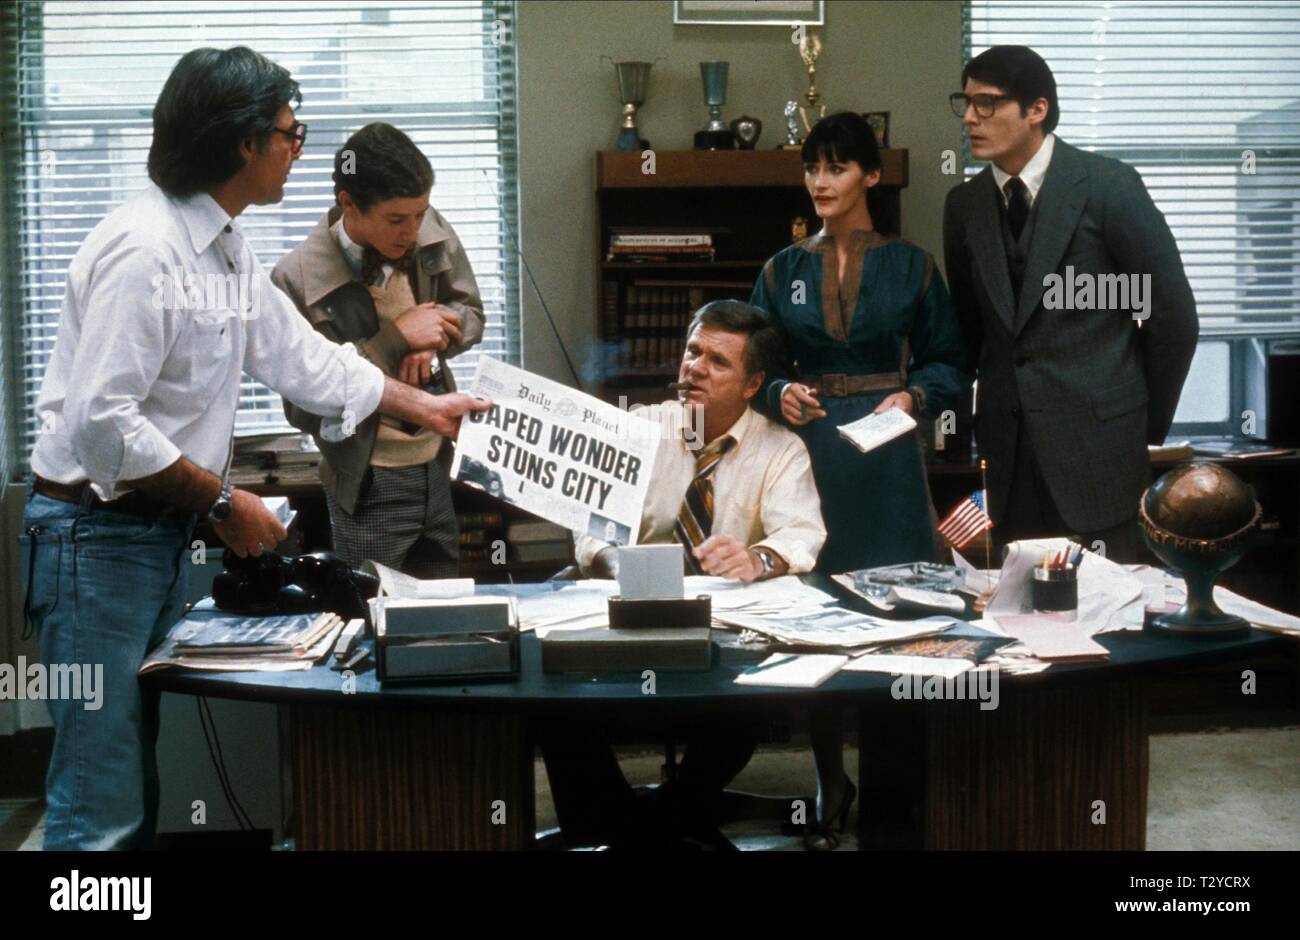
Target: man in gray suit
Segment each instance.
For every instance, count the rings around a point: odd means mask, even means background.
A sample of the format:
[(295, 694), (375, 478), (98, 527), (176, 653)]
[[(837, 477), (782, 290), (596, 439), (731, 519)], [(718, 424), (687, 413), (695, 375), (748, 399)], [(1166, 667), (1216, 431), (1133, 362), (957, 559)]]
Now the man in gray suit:
[(1091, 548), (1099, 540), (1112, 560), (1131, 561), (1136, 551), (1136, 507), (1150, 476), (1146, 444), (1165, 440), (1196, 345), (1198, 330), (1195, 304), (1173, 236), (1134, 169), (1114, 159), (1076, 149), (1053, 135), (1060, 114), (1054, 77), (1043, 59), (1026, 46), (997, 46), (973, 58), (962, 72), (963, 92), (952, 96), (953, 109), (964, 119), (974, 157), (991, 161), (982, 173), (950, 190), (945, 206), (944, 235), (947, 278), (972, 362), (978, 366), (976, 437), (980, 454), (988, 460), (989, 507), (998, 541), (1070, 534)]

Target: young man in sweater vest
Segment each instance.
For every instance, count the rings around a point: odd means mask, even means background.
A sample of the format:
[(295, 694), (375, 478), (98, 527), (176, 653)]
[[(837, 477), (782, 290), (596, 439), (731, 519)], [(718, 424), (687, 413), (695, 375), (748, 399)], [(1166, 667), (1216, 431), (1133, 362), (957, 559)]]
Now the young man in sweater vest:
[[(333, 179), (336, 201), (305, 241), (280, 261), (271, 277), (318, 332), (339, 343), (349, 342), (388, 375), (428, 391), (450, 391), (455, 385), (447, 360), (477, 343), (484, 333), (484, 310), (474, 275), (456, 232), (429, 203), (434, 176), (428, 159), (406, 135), (388, 124), (374, 123), (354, 133), (335, 155)], [(377, 415), (357, 424), (355, 434), (333, 443), (320, 437), (320, 419), (286, 402), (286, 414), (293, 425), (312, 434), (322, 454), (321, 473), (331, 520), (336, 555), (353, 565), (371, 559), (421, 577), (455, 576), (458, 556), (458, 529), (449, 487), (450, 445), (432, 431)]]

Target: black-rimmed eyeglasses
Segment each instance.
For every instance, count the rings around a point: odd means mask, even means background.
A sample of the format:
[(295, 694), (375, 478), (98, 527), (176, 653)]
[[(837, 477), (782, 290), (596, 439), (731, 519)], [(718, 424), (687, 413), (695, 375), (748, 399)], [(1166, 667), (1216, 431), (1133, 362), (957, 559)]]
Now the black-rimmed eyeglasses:
[(964, 118), (968, 107), (973, 105), (978, 117), (987, 119), (992, 117), (998, 105), (1005, 101), (1016, 100), (1010, 95), (996, 95), (983, 93), (972, 95), (967, 95), (963, 93), (952, 93), (949, 98), (953, 112), (960, 118)]
[(274, 131), (284, 134), (290, 137), (294, 140), (294, 153), (300, 152), (305, 144), (307, 134), (308, 126), (301, 122), (296, 121), (288, 128), (272, 127)]

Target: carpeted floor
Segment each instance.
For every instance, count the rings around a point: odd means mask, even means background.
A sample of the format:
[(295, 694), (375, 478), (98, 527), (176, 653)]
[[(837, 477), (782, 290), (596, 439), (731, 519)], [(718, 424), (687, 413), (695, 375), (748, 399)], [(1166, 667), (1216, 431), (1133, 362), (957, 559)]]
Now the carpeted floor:
[[(1300, 726), (1276, 728), (1246, 728), (1155, 734), (1151, 736), (1147, 846), (1151, 850), (1300, 850)], [(733, 788), (759, 793), (796, 795), (815, 791), (815, 779), (811, 752), (805, 749), (760, 751), (736, 780)], [(0, 850), (39, 850), (45, 811), (42, 800), (0, 799)], [(774, 834), (770, 825), (756, 823), (727, 827), (726, 834), (745, 850), (802, 850), (800, 840)], [(625, 774), (633, 785), (658, 782), (663, 755), (647, 752), (624, 755), (622, 762)], [(540, 831), (556, 825), (547, 778), (540, 759), (535, 765), (537, 825)], [(859, 758), (855, 748), (846, 747), (845, 768), (856, 779)], [(852, 832), (856, 824), (856, 806), (840, 850), (856, 848)]]

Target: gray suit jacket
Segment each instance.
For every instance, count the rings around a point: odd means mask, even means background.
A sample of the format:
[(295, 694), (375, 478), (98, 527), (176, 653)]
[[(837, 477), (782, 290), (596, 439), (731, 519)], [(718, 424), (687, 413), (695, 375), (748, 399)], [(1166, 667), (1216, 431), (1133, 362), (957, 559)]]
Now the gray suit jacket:
[[(1021, 294), (1014, 298), (1001, 232), (999, 195), (990, 167), (950, 191), (944, 210), (944, 242), (948, 282), (972, 364), (978, 364), (977, 443), (989, 466), (989, 500), (995, 521), (1007, 504), (1018, 433), (1026, 433), (1062, 518), (1078, 532), (1093, 532), (1131, 519), (1150, 476), (1146, 443), (1163, 441), (1169, 430), (1199, 334), (1195, 304), (1173, 236), (1135, 169), (1116, 160), (1079, 150), (1058, 139), (1035, 206), (1036, 217)], [(1045, 309), (1045, 278), (1053, 273), (1065, 277), (1069, 266), (1079, 275), (1150, 274), (1149, 316), (1139, 328), (1128, 309)]]

